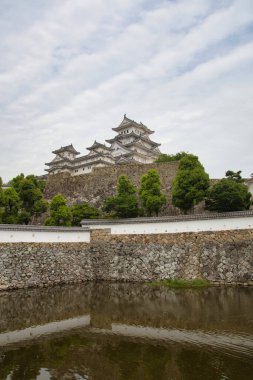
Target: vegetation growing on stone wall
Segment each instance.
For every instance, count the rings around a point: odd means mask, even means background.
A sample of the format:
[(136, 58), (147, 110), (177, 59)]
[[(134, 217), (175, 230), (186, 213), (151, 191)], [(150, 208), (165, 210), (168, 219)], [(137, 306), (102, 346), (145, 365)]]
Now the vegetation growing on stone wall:
[(199, 161), (197, 156), (190, 154), (188, 154), (180, 160), (179, 167), (178, 171), (172, 185), (172, 201), (173, 205), (179, 208), (186, 214), (190, 210), (197, 204), (205, 198), (206, 193), (209, 186), (209, 177), (201, 163)]
[(139, 192), (142, 203), (143, 208), (145, 213), (149, 216), (158, 215), (160, 210), (161, 210), (162, 206), (166, 204), (167, 200), (166, 196), (161, 192), (161, 184), (159, 175), (157, 171), (151, 168), (146, 174), (141, 177), (141, 186)]
[(208, 190), (206, 198), (206, 209), (212, 211), (222, 212), (237, 211), (241, 211), (249, 209), (251, 202), (251, 194), (248, 190), (248, 188), (243, 182), (241, 175), (241, 171), (235, 172), (230, 170), (226, 172), (226, 178), (222, 179), (215, 184)]
[(177, 279), (165, 279), (167, 280), (163, 280), (154, 282), (151, 283), (152, 286), (164, 286), (164, 287), (177, 289), (184, 288), (203, 288), (208, 287), (210, 286), (210, 282), (204, 279), (195, 279), (191, 280)]
[(122, 218), (133, 218), (138, 216), (138, 201), (136, 193), (136, 189), (127, 176), (123, 175), (119, 177), (117, 185), (117, 194), (114, 196), (108, 197), (105, 201), (103, 208), (104, 211), (111, 214), (112, 216)]
[(166, 154), (162, 153), (155, 162), (157, 163), (164, 162), (180, 161), (183, 157), (187, 156), (189, 153), (183, 151), (175, 154)]

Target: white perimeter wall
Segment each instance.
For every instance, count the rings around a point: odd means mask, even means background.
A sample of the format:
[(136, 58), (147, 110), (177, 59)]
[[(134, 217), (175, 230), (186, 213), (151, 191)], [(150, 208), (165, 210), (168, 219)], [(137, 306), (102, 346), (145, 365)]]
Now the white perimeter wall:
[(82, 242), (90, 242), (90, 233), (89, 229), (99, 229), (110, 228), (112, 234), (147, 234), (170, 233), (195, 232), (208, 231), (236, 230), (237, 229), (249, 229), (253, 228), (253, 215), (249, 215), (251, 216), (208, 219), (180, 220), (176, 221), (159, 221), (155, 220), (151, 222), (138, 222), (133, 220), (128, 222), (122, 223), (118, 221), (114, 223), (98, 222), (95, 224), (87, 222), (87, 224), (83, 225), (84, 229), (67, 228), (63, 229), (37, 228), (17, 226), (9, 229), (3, 226), (0, 226), (0, 243), (30, 242), (45, 243), (57, 242), (61, 243)]
[(47, 243), (54, 242), (90, 242), (90, 232), (85, 230), (83, 231), (43, 231), (37, 230), (39, 231), (27, 230), (1, 230), (0, 226), (0, 243), (21, 242), (49, 242)]
[(253, 216), (248, 217), (243, 217), (201, 220), (170, 221), (161, 222), (145, 223), (136, 223), (132, 222), (127, 224), (123, 223), (107, 224), (86, 225), (83, 227), (89, 227), (92, 229), (111, 228), (111, 234), (140, 234), (173, 233), (188, 232), (211, 231), (229, 230), (240, 229), (248, 229), (253, 228)]

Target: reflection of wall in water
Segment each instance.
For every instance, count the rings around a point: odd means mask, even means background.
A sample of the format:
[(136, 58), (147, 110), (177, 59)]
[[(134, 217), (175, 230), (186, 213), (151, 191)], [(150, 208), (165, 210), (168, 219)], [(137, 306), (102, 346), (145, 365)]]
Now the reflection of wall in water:
[[(49, 289), (36, 289), (10, 292), (0, 295), (0, 312), (1, 316), (0, 323), (1, 332), (18, 330), (33, 326), (79, 317), (89, 314), (91, 319), (91, 327), (110, 330), (112, 324), (148, 326), (158, 328), (200, 329), (204, 331), (215, 330), (224, 330), (228, 328), (234, 331), (246, 331), (253, 330), (251, 323), (253, 319), (252, 292), (251, 288), (212, 288), (201, 290), (170, 290), (162, 288), (153, 288), (147, 285), (133, 284), (115, 284), (101, 283), (56, 287)], [(240, 315), (235, 320), (230, 317), (240, 310)]]

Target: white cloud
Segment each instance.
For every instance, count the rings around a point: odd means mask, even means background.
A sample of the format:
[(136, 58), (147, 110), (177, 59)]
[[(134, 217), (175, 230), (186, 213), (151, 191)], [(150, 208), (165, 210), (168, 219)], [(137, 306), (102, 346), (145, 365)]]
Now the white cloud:
[(162, 149), (168, 152), (183, 150), (196, 152), (213, 177), (221, 176), (227, 168), (243, 169), (246, 176), (253, 172), (249, 142), (253, 136), (251, 124), (253, 113), (251, 105), (253, 96), (251, 70), (253, 58), (252, 28), (253, 22), (253, 3), (249, 0), (225, 0), (217, 2), (197, 0), (169, 1), (118, 1), (86, 0), (61, 1), (55, 0), (46, 3), (39, 15), (30, 1), (30, 19), (18, 14), (4, 16), (0, 28), (1, 35), (0, 52), (2, 59), (0, 65), (0, 107), (1, 149), (0, 174), (6, 180), (21, 171), (43, 173), (44, 162), (49, 160), (51, 150), (71, 141), (82, 153), (94, 139), (103, 140), (112, 136), (111, 128), (118, 124), (125, 112), (131, 117), (144, 122), (156, 131), (154, 139), (163, 142)]

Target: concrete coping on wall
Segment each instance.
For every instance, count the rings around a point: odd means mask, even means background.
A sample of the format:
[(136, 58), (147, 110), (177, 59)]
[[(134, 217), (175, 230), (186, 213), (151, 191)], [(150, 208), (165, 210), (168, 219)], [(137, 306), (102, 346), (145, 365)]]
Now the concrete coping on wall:
[(232, 218), (242, 218), (253, 217), (253, 211), (239, 211), (237, 212), (211, 213), (207, 214), (183, 215), (174, 216), (154, 217), (127, 218), (123, 219), (86, 219), (81, 221), (82, 228), (87, 228), (87, 226), (106, 225), (129, 224), (154, 223), (175, 222), (205, 220), (221, 219)]
[(79, 232), (90, 231), (89, 227), (78, 227), (50, 226), (30, 225), (25, 225), (5, 224), (0, 224), (0, 230), (21, 231), (30, 231), (51, 232)]

